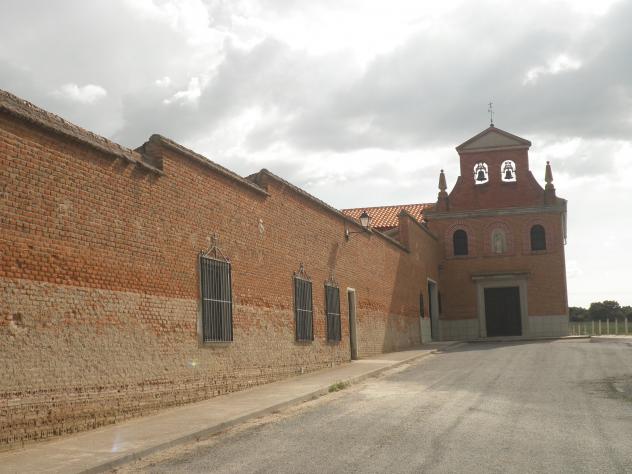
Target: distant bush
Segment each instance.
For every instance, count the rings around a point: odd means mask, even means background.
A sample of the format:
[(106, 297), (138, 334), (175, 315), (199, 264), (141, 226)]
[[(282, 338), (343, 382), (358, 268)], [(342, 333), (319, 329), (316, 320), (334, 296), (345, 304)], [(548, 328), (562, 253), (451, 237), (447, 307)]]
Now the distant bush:
[(569, 307), (569, 319), (576, 322), (587, 321), (623, 320), (626, 319), (632, 321), (632, 306), (621, 306), (617, 301), (609, 300), (604, 300), (603, 302), (592, 302), (589, 308), (575, 307)]

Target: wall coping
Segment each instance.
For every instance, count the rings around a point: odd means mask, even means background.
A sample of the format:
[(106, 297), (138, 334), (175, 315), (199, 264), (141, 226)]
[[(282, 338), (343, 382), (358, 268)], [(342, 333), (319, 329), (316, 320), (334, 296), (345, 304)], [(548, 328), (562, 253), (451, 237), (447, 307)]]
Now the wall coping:
[(409, 217), (412, 222), (419, 228), (436, 241), (438, 241), (439, 240), (437, 236), (424, 224), (418, 221), (414, 216), (404, 209), (402, 209), (399, 214), (399, 216), (405, 216)]
[(0, 111), (16, 117), (28, 123), (36, 126), (50, 133), (61, 135), (70, 140), (90, 147), (111, 156), (120, 158), (158, 174), (162, 174), (161, 170), (143, 161), (142, 155), (136, 151), (122, 146), (108, 139), (80, 127), (62, 118), (8, 92), (0, 89)]
[(373, 228), (365, 230), (358, 221), (348, 216), (341, 211), (331, 206), (320, 199), (312, 195), (306, 191), (278, 176), (263, 167), (259, 172), (249, 176), (246, 179), (252, 180), (260, 186), (265, 188), (264, 180), (267, 177), (285, 186), (292, 191), (316, 205), (327, 212), (339, 218), (344, 222), (353, 225), (361, 230), (363, 230), (370, 235), (373, 234), (379, 237), (409, 254), (410, 250), (399, 241)]
[[(89, 131), (8, 92), (0, 89), (0, 111), (16, 117), (28, 123), (35, 125), (48, 132), (60, 135), (74, 142), (82, 144), (113, 157), (120, 158), (159, 175), (165, 175), (160, 166), (161, 161), (152, 155), (147, 149), (147, 144), (162, 145), (202, 165), (250, 190), (265, 196), (269, 196), (262, 178), (266, 176), (282, 184), (295, 193), (305, 198), (327, 212), (339, 218), (344, 222), (366, 231), (369, 235), (373, 234), (408, 254), (410, 249), (399, 241), (373, 228), (368, 230), (363, 228), (358, 221), (346, 215), (342, 212), (264, 168), (251, 176), (243, 177), (170, 139), (158, 134), (153, 134), (146, 143), (135, 150), (129, 149), (106, 138)], [(431, 232), (413, 218), (411, 219), (432, 238), (436, 238)]]
[(182, 156), (186, 157), (239, 184), (262, 195), (269, 196), (269, 193), (263, 188), (249, 179), (245, 178), (200, 154), (192, 150), (185, 147), (170, 139), (158, 134), (153, 134), (147, 143), (158, 144), (162, 145), (178, 153)]

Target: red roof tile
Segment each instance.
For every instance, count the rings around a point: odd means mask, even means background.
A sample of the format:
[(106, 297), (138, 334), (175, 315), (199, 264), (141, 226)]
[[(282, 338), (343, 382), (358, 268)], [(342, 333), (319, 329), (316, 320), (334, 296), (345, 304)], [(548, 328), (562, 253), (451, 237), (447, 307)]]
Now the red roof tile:
[(398, 225), (398, 216), (401, 210), (405, 210), (421, 223), (423, 220), (423, 211), (434, 207), (434, 203), (420, 203), (416, 204), (408, 204), (388, 206), (371, 207), (348, 209), (342, 209), (343, 213), (357, 220), (365, 210), (372, 220), (372, 227), (381, 231), (393, 228)]

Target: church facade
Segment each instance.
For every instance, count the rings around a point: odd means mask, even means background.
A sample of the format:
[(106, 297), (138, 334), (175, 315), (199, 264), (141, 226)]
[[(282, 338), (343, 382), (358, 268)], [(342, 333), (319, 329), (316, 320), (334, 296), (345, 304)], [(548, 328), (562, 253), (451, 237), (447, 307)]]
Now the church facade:
[(137, 149), (129, 149), (79, 127), (9, 93), (0, 90), (0, 359), (0, 451), (50, 437), (97, 427), (164, 408), (195, 401), (378, 354), (416, 347), (424, 341), (512, 337), (557, 336), (566, 334), (567, 312), (564, 254), (566, 202), (556, 196), (549, 167), (543, 189), (529, 170), (527, 141), (492, 127), (458, 147), (462, 171), (449, 195), (446, 176), (441, 173), (437, 202), (340, 211), (265, 169), (245, 178), (162, 136), (153, 135)]
[(397, 236), (393, 218), (402, 211), (415, 215), (439, 240), (440, 262), (437, 281), (428, 280), (426, 295), (430, 324), (431, 340), (466, 340), (495, 337), (554, 337), (568, 335), (568, 309), (564, 246), (566, 242), (566, 201), (556, 196), (550, 164), (544, 169), (545, 187), (540, 185), (530, 170), (528, 152), (531, 142), (492, 126), (456, 147), (460, 162), (460, 173), (451, 191), (447, 193), (447, 178), (441, 170), (439, 181), (439, 194), (436, 202), (360, 209), (348, 209), (343, 211), (356, 218), (363, 211), (375, 216), (374, 225), (389, 235)]
[(465, 339), (501, 336), (560, 336), (568, 334), (568, 311), (564, 246), (566, 242), (566, 201), (556, 196), (550, 164), (544, 171), (546, 185), (541, 187), (530, 170), (528, 151), (531, 143), (494, 127), (489, 128), (458, 147), (461, 173), (451, 192), (447, 195), (445, 175), (441, 174), (438, 199), (435, 208), (426, 212), (429, 227), (441, 240), (442, 262), (440, 270), (440, 284), (443, 289), (439, 331), (442, 339)]

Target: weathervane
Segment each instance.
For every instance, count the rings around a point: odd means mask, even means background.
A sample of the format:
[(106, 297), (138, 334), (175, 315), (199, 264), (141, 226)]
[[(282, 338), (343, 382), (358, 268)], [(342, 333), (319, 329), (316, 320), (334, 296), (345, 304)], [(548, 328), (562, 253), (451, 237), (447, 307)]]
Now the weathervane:
[(489, 102), (489, 106), (488, 111), (490, 115), (490, 126), (493, 127), (494, 127), (494, 122), (493, 117), (494, 113), (493, 108), (493, 102)]

